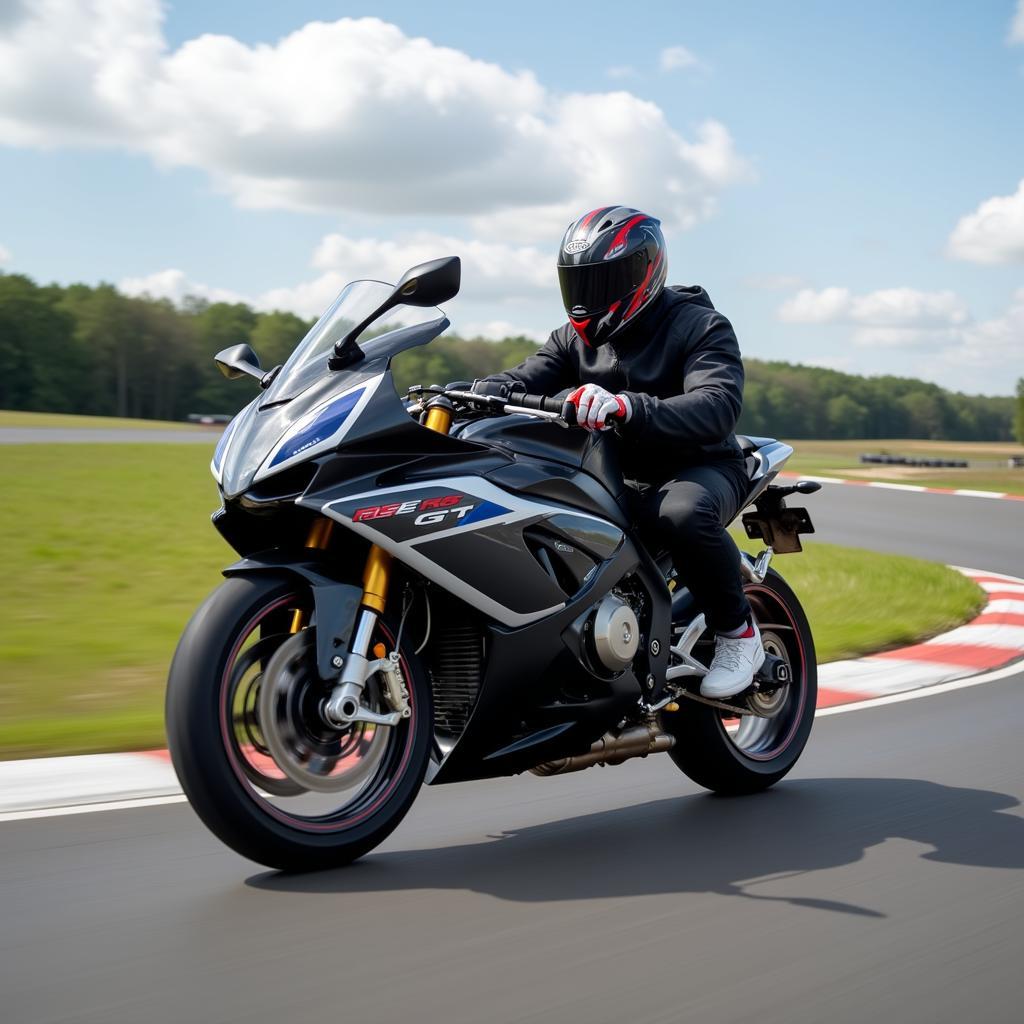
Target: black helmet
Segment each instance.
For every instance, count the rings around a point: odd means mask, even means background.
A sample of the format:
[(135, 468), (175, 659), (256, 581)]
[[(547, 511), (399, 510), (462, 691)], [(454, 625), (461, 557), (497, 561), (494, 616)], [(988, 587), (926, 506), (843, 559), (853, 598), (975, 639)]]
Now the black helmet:
[(571, 324), (585, 343), (596, 348), (621, 330), (661, 294), (666, 278), (667, 264), (664, 239), (659, 220), (634, 209), (620, 206), (598, 208), (575, 220), (565, 232), (559, 250), (558, 273), (563, 302)]

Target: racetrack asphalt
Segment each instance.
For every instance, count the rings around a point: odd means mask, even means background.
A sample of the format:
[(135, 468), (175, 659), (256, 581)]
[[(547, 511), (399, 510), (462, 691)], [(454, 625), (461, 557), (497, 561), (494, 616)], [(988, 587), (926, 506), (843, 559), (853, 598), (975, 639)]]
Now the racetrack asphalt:
[[(383, 846), (350, 869), (301, 878), (270, 873), (224, 849), (182, 804), (0, 824), (0, 1017), (19, 1022), (305, 1021), (546, 1022), (856, 1022), (1020, 1021), (1024, 994), (1024, 761), (1019, 734), (1024, 715), (1024, 672), (985, 685), (819, 718), (804, 757), (789, 778), (767, 794), (739, 799), (717, 799), (695, 788), (663, 756), (552, 779), (529, 777), (424, 790), (409, 817)], [(1024, 576), (1024, 508), (1017, 502), (827, 486), (808, 500), (820, 539), (905, 553)]]

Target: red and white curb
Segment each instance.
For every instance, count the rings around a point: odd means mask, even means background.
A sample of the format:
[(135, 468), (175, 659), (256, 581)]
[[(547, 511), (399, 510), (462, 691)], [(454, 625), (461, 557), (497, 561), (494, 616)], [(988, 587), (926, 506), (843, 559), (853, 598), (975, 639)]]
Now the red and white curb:
[(781, 478), (810, 480), (825, 484), (839, 484), (917, 493), (928, 493), (990, 499), (1002, 499), (1014, 501), (1024, 501), (1024, 495), (983, 490), (960, 488), (943, 488), (883, 481), (869, 480), (812, 475), (785, 472), (779, 474)]
[[(926, 688), (936, 693), (970, 684), (970, 679), (1000, 668), (1024, 657), (1024, 579), (998, 574), (958, 568), (986, 591), (988, 601), (980, 614), (968, 623), (920, 644), (861, 658), (820, 665), (818, 713), (828, 714), (905, 699)], [(184, 800), (166, 750), (48, 758), (0, 762), (0, 822), (179, 802)]]
[(1001, 667), (1024, 656), (1024, 579), (1000, 574), (953, 567), (976, 582), (986, 592), (987, 603), (978, 615), (968, 623), (919, 644), (856, 659), (828, 663), (819, 667), (819, 708), (851, 703), (961, 679)]

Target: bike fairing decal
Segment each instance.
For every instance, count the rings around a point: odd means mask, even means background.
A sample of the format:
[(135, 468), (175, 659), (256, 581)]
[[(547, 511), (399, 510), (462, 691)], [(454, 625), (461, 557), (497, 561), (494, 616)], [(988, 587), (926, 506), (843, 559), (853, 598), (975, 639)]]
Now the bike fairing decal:
[(349, 431), (384, 378), (383, 373), (338, 395), (334, 395), (297, 422), (273, 447), (254, 477), (254, 482), (325, 451), (334, 449)]
[[(419, 550), (417, 544), (455, 535), (460, 529), (469, 531), (526, 520), (544, 519), (556, 515), (609, 525), (607, 521), (572, 508), (533, 501), (506, 491), (480, 477), (448, 477), (429, 483), (395, 486), (343, 497), (322, 505), (315, 499), (299, 499), (298, 505), (319, 511), (388, 551), (402, 562), (474, 606), (484, 614), (510, 627), (527, 625), (559, 610), (565, 602), (526, 613), (517, 612), (472, 587)], [(409, 514), (377, 516), (366, 514), (358, 520), (353, 519), (357, 512), (436, 497), (459, 497), (477, 507), (459, 520), (415, 526)]]
[(414, 526), (424, 527), (445, 524), (458, 526), (490, 519), (509, 512), (509, 509), (488, 501), (478, 501), (474, 504), (472, 499), (463, 494), (447, 494), (419, 499), (412, 499), (401, 502), (373, 505), (357, 509), (350, 515), (353, 522), (390, 518), (394, 516), (416, 514), (412, 521)]

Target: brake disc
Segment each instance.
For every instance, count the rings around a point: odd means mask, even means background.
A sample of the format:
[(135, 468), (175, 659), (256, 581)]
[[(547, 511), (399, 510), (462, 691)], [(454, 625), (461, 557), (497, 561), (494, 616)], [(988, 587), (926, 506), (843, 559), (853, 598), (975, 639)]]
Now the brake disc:
[[(341, 730), (326, 723), (320, 712), (320, 706), (329, 694), (330, 686), (319, 678), (315, 662), (315, 637), (311, 628), (289, 637), (276, 651), (266, 668), (261, 681), (259, 699), (261, 731), (274, 762), (288, 778), (308, 790), (332, 793), (354, 788), (362, 783), (375, 771), (384, 755), (391, 730), (359, 722)], [(375, 678), (370, 678), (363, 693), (363, 705), (380, 710), (379, 687)]]

